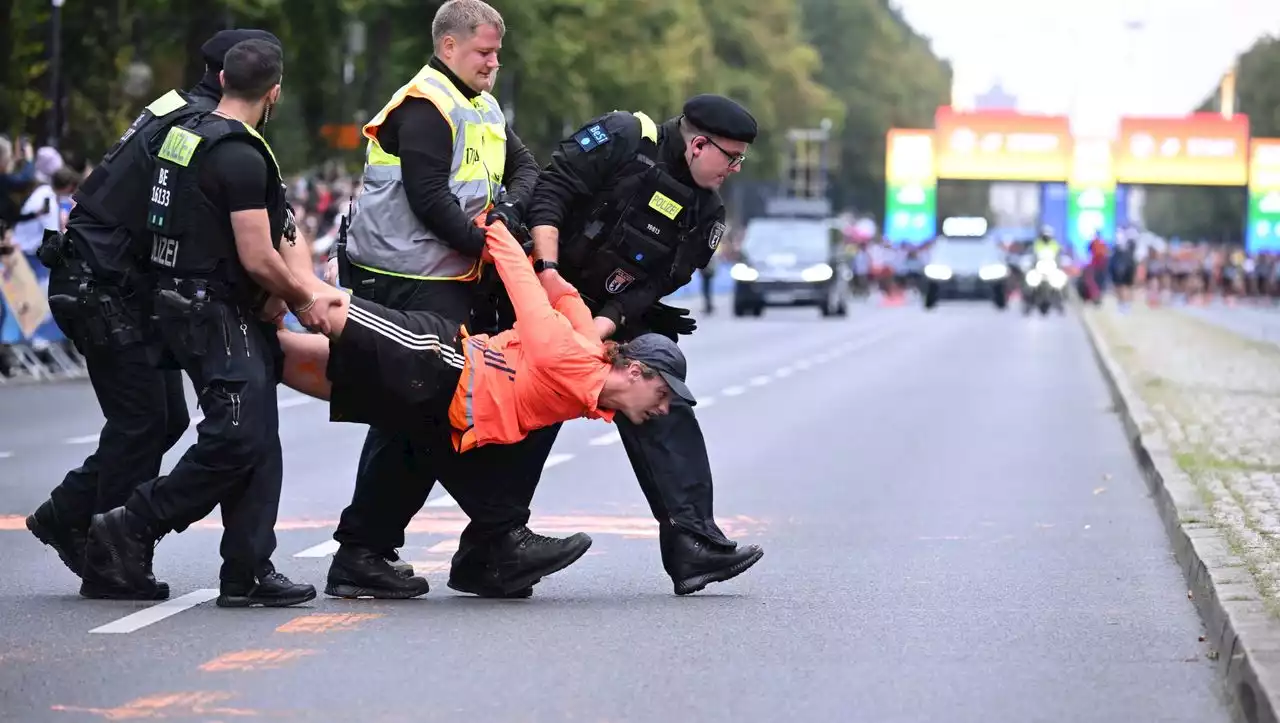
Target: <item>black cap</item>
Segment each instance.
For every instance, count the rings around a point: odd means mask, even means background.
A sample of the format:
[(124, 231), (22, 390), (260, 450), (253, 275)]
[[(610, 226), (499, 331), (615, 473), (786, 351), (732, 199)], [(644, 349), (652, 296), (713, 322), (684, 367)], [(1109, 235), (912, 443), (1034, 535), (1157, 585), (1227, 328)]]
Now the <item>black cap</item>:
[(628, 359), (642, 363), (658, 372), (668, 384), (674, 394), (682, 398), (692, 406), (697, 403), (685, 382), (687, 366), (686, 359), (676, 343), (667, 337), (654, 333), (646, 333), (621, 346), (621, 354)]
[(710, 94), (701, 94), (687, 100), (683, 109), (683, 114), (692, 124), (705, 131), (728, 139), (753, 144), (758, 131), (756, 119), (743, 107), (727, 97)]
[(213, 36), (201, 46), (202, 57), (207, 65), (214, 70), (223, 70), (225, 55), (234, 46), (243, 41), (252, 39), (265, 40), (283, 49), (283, 45), (277, 36), (265, 30), (253, 29), (233, 29), (220, 31)]

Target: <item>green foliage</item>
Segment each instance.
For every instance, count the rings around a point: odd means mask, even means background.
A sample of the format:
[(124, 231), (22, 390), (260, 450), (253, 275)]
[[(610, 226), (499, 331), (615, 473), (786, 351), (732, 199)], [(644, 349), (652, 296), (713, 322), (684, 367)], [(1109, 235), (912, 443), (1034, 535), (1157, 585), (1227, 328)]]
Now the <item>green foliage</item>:
[[(1248, 201), (1244, 192), (1237, 188), (1185, 188), (1149, 187), (1145, 218), (1150, 229), (1164, 236), (1174, 236), (1194, 240), (1199, 239), (1241, 241)], [(1280, 87), (1274, 80), (1280, 76), (1280, 37), (1263, 37), (1238, 59), (1236, 112), (1248, 115), (1252, 137), (1280, 138)], [(1215, 87), (1196, 111), (1220, 111), (1220, 91)]]
[[(776, 162), (787, 148), (786, 130), (831, 121), (840, 145), (838, 194), (875, 209), (883, 199), (884, 132), (893, 125), (930, 125), (935, 105), (947, 98), (950, 71), (882, 0), (490, 0), (503, 14), (507, 28), (496, 95), (513, 111), (513, 126), (541, 161), (562, 137), (592, 118), (615, 109), (642, 110), (659, 121), (678, 114), (685, 98), (700, 92), (723, 93), (741, 101), (757, 117), (762, 131), (743, 174), (775, 180)], [(365, 122), (432, 57), (430, 24), (441, 0), (106, 0), (100, 3), (73, 3), (64, 8), (64, 55), (68, 120), (63, 146), (94, 158), (115, 140), (143, 103), (173, 86), (191, 87), (203, 72), (198, 46), (225, 25), (268, 28), (283, 40), (286, 50), (284, 93), (278, 114), (266, 131), (289, 167), (300, 168), (337, 158), (359, 167), (361, 152), (333, 150), (320, 134), (323, 125)], [(48, 104), (44, 61), (48, 8), (44, 3), (0, 0), (0, 19), (9, 41), (0, 43), (0, 128), (42, 131)], [(137, 60), (150, 65), (153, 81), (144, 99), (123, 93), (126, 69)], [(348, 52), (350, 24), (364, 25), (364, 51)], [(344, 84), (343, 68), (351, 61), (355, 80)]]

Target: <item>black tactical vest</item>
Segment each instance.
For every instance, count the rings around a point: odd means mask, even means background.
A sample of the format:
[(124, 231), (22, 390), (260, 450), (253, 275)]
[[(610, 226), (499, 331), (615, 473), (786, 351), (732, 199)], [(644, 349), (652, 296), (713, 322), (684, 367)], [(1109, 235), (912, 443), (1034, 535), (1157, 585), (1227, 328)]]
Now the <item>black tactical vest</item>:
[(211, 114), (170, 128), (156, 157), (147, 207), (146, 225), (151, 241), (150, 266), (157, 276), (180, 279), (203, 278), (226, 286), (236, 302), (254, 304), (262, 292), (247, 275), (239, 261), (228, 210), (217, 207), (204, 193), (199, 186), (199, 167), (211, 149), (232, 139), (250, 143), (264, 155), (268, 167), (267, 205), (272, 243), (277, 249), (285, 227), (286, 207), (281, 174), (271, 149), (258, 133), (242, 122)]
[(619, 173), (621, 179), (588, 214), (580, 230), (562, 246), (562, 274), (590, 300), (601, 303), (637, 283), (656, 278), (667, 278), (672, 275), (678, 251), (686, 238), (694, 231), (697, 221), (697, 196), (694, 190), (677, 180), (654, 162), (658, 145), (644, 138), (635, 157)]
[(153, 169), (153, 153), (166, 130), (210, 111), (216, 106), (215, 100), (171, 90), (147, 106), (79, 187), (73, 197), (76, 204), (68, 218), (68, 235), (75, 239), (78, 251), (96, 272), (122, 276), (134, 269), (144, 268), (150, 245), (150, 235), (146, 229), (146, 205)]

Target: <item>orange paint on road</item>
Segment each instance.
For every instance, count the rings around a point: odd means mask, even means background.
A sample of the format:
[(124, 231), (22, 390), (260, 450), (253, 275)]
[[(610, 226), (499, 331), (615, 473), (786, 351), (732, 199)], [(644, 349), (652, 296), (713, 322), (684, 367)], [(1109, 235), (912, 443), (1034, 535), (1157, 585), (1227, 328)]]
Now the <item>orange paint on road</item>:
[(356, 613), (341, 613), (339, 614), (313, 614), (300, 616), (278, 627), (275, 631), (283, 633), (321, 633), (342, 630), (352, 630), (364, 621), (382, 617), (382, 614)]
[(0, 531), (27, 531), (25, 523), (26, 515), (0, 515)]
[(50, 710), (62, 712), (83, 713), (97, 715), (107, 720), (130, 720), (201, 716), (260, 717), (262, 713), (248, 709), (220, 707), (215, 705), (233, 698), (233, 694), (218, 692), (184, 692), (182, 693), (160, 694), (141, 697), (115, 708), (99, 708), (53, 705)]
[(259, 650), (251, 649), (226, 653), (201, 665), (200, 670), (207, 672), (246, 671), (281, 668), (286, 663), (313, 654), (318, 651), (303, 649), (265, 649)]

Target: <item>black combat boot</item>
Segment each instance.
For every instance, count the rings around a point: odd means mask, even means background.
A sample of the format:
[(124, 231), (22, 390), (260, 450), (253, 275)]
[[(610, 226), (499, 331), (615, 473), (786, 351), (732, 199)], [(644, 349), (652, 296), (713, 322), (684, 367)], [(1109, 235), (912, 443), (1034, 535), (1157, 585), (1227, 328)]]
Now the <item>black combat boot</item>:
[(756, 545), (735, 548), (714, 544), (696, 535), (668, 524), (661, 524), (660, 529), (660, 545), (664, 567), (673, 581), (675, 595), (686, 595), (700, 591), (709, 584), (728, 580), (746, 571), (763, 556), (763, 550)]
[(88, 530), (76, 528), (61, 520), (52, 501), (48, 499), (35, 512), (26, 518), (26, 528), (44, 544), (53, 548), (63, 563), (79, 578), (82, 573)]
[(328, 573), (325, 594), (333, 597), (348, 598), (370, 597), (378, 599), (405, 599), (417, 597), (429, 593), (429, 585), (426, 578), (402, 575), (387, 559), (385, 553), (343, 544), (335, 554)]
[(493, 562), (492, 552), (475, 547), (463, 541), (453, 556), (449, 579), (447, 584), (451, 589), (485, 598), (497, 598), (520, 599), (531, 597), (533, 589), (538, 580), (534, 580), (529, 586), (510, 593), (504, 593), (499, 582), (498, 571)]
[(157, 582), (152, 573), (152, 563), (155, 546), (162, 535), (155, 530), (142, 518), (121, 506), (102, 514), (94, 515), (87, 538), (80, 594), (85, 597), (99, 599), (162, 600), (169, 597), (169, 588), (167, 584)]
[(451, 572), (451, 587), (459, 591), (491, 597), (522, 597), (524, 592), (544, 577), (564, 569), (575, 562), (585, 554), (592, 544), (592, 539), (584, 533), (577, 533), (566, 538), (554, 538), (535, 534), (523, 525), (504, 534), (494, 542), (482, 573), (464, 568), (455, 580)]
[(414, 569), (411, 564), (401, 558), (396, 549), (389, 549), (382, 554), (384, 558), (396, 573), (405, 578), (410, 578), (414, 576)]
[(267, 607), (286, 607), (301, 604), (316, 598), (316, 590), (312, 585), (296, 583), (277, 571), (270, 562), (265, 567), (257, 574), (248, 579), (222, 580), (220, 586), (220, 596), (215, 600), (217, 607), (230, 608), (238, 608), (258, 606)]

